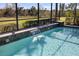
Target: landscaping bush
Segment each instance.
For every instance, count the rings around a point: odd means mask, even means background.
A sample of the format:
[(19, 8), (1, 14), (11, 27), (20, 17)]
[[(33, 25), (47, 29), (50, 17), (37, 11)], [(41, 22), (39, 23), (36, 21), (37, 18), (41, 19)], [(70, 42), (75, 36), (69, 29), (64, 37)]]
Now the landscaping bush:
[(29, 24), (30, 26), (29, 21), (27, 21), (22, 24), (23, 26), (23, 28), (29, 28)]
[[(23, 26), (23, 28), (28, 28), (38, 26), (38, 20), (35, 20), (31, 21), (27, 21), (22, 24)], [(39, 25), (43, 26), (42, 25), (50, 24), (50, 20), (48, 19), (44, 20), (40, 20), (39, 22)], [(52, 21), (51, 20), (51, 22), (52, 22)]]
[(76, 17), (74, 21), (74, 17), (66, 17), (65, 24), (66, 25), (78, 25), (79, 27), (79, 17)]
[(73, 19), (73, 17), (66, 17), (65, 24), (66, 25), (73, 25), (74, 24)]
[(8, 24), (0, 25), (0, 33), (7, 32), (14, 31), (18, 28), (16, 28), (16, 24), (12, 23)]
[(76, 17), (75, 24), (79, 26), (79, 17)]
[(23, 23), (23, 28), (27, 28), (34, 27), (38, 25), (37, 20), (33, 21), (28, 21), (27, 23), (27, 21)]

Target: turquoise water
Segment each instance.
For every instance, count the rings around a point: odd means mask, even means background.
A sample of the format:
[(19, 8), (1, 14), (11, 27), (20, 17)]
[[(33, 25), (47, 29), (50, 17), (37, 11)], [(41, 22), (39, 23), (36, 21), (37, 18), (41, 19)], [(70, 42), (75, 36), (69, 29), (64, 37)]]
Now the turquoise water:
[(61, 27), (57, 27), (59, 28), (55, 28), (41, 33), (36, 35), (25, 38), (22, 39), (12, 43), (8, 44), (5, 45), (0, 47), (0, 55), (4, 56), (8, 55), (13, 56), (73, 56), (71, 55), (78, 56), (79, 54), (79, 29), (73, 28)]

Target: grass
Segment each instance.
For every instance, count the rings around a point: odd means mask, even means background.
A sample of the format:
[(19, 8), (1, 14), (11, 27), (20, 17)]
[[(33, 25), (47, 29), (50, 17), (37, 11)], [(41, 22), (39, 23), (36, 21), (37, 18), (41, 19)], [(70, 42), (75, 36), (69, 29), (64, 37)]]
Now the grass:
[[(19, 17), (19, 19), (26, 19), (26, 20), (19, 20), (19, 28), (23, 28), (23, 25), (22, 25), (24, 22), (27, 22), (27, 21), (33, 21), (33, 20), (37, 20), (36, 17), (33, 16), (27, 16), (27, 17), (24, 17), (24, 16)], [(7, 22), (0, 22), (0, 25), (6, 25), (7, 24), (13, 23), (16, 24), (16, 21), (7, 21)], [(15, 18), (12, 18), (12, 17), (1, 17), (0, 20), (16, 20)], [(66, 19), (66, 17), (61, 17), (59, 21), (63, 21), (64, 23), (65, 19)], [(40, 18), (41, 21), (42, 19), (47, 19), (47, 18)], [(28, 18), (33, 18), (33, 19), (28, 19)], [(35, 19), (34, 19), (35, 18)]]
[[(19, 19), (23, 19), (18, 21), (19, 23), (19, 28), (23, 28), (23, 25), (21, 25), (25, 22), (30, 21), (37, 20), (37, 18), (33, 16), (28, 16), (26, 17), (23, 16), (19, 17)], [(1, 17), (0, 19), (1, 21), (4, 20), (16, 20), (16, 18), (12, 17)], [(16, 24), (16, 21), (5, 21), (7, 22), (0, 22), (0, 25), (4, 25), (12, 23)], [(46, 18), (40, 18), (40, 20), (44, 19), (48, 19)], [(25, 19), (27, 20), (22, 20)], [(32, 20), (32, 18), (33, 18), (33, 19)]]
[(60, 21), (65, 22), (66, 17), (62, 17), (61, 16)]

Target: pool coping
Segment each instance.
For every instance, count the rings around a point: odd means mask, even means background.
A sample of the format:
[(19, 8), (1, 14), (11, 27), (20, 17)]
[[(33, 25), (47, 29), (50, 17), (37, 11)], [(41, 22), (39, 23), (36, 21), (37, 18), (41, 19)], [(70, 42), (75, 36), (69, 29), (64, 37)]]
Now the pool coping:
[(63, 25), (66, 27), (78, 28), (79, 28), (79, 26), (71, 25)]
[(30, 31), (32, 30), (39, 29), (46, 27), (56, 25), (60, 23), (54, 23), (52, 24), (51, 24), (40, 26), (35, 27), (26, 29), (18, 30), (20, 31), (15, 31), (8, 33), (0, 34), (0, 38), (1, 38), (13, 35), (13, 34), (17, 34)]

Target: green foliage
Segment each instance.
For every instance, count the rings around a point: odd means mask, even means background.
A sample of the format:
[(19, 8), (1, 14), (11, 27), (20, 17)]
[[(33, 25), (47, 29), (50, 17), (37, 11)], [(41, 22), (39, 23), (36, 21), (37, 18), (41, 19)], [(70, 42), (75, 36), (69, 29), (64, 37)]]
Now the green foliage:
[(76, 23), (74, 24), (79, 26), (79, 17), (76, 17), (76, 19), (74, 23)]
[(11, 8), (6, 8), (3, 14), (4, 17), (11, 17), (15, 16), (15, 11)]
[(73, 25), (73, 17), (66, 17), (65, 24), (66, 25)]
[[(37, 16), (38, 12), (37, 8), (34, 6), (33, 6), (29, 9), (24, 9), (24, 7), (18, 7), (18, 16)], [(4, 9), (0, 9), (0, 16), (3, 17), (14, 17), (16, 15), (15, 11), (16, 13), (16, 9), (13, 9), (11, 6), (10, 8), (6, 7), (5, 9), (3, 8)], [(41, 18), (42, 17), (50, 17), (50, 11), (45, 8), (45, 9), (40, 8), (39, 12), (41, 13), (39, 14)]]
[(23, 23), (23, 28), (25, 28), (34, 27), (38, 25), (37, 20), (33, 20), (35, 21), (27, 21)]
[(23, 28), (28, 28), (30, 24), (29, 23), (27, 20), (26, 22), (25, 22), (21, 25), (23, 25)]
[(79, 9), (77, 9), (76, 16), (79, 17)]
[(64, 12), (65, 4), (64, 3), (60, 3), (59, 8), (60, 15), (61, 17), (66, 15), (64, 13), (65, 11)]
[(12, 31), (14, 31), (18, 28), (16, 28), (16, 24), (12, 23), (9, 24), (1, 25), (0, 26), (0, 33)]
[(70, 10), (68, 10), (65, 12), (65, 16), (68, 17), (72, 17), (73, 15), (72, 11)]
[(29, 11), (30, 15), (32, 16), (36, 16), (37, 14), (36, 6), (35, 8), (33, 5)]

